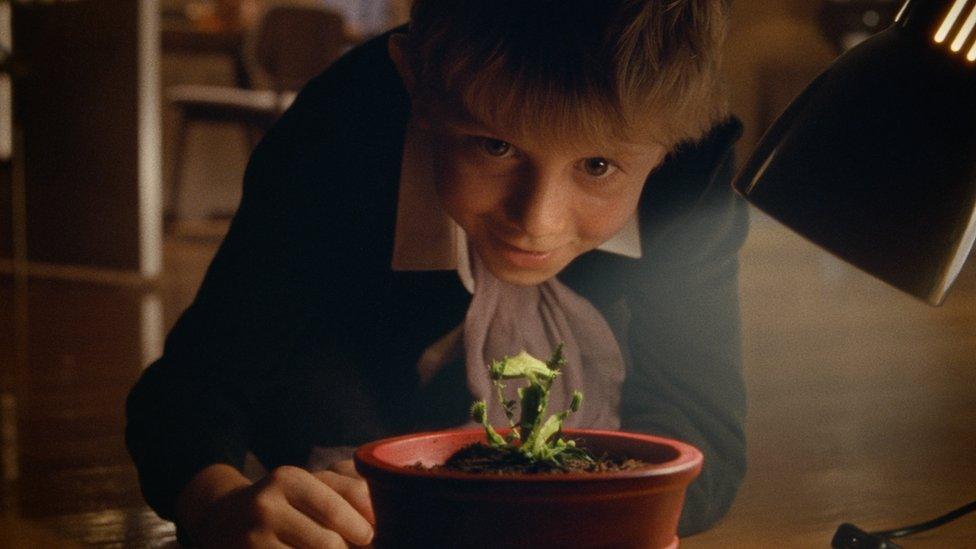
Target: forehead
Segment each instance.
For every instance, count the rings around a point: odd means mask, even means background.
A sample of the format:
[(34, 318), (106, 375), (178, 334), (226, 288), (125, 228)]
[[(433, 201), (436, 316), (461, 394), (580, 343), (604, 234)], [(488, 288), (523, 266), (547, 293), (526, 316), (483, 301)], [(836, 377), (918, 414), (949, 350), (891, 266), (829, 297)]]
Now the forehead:
[(622, 132), (604, 131), (579, 132), (571, 124), (535, 125), (512, 121), (508, 119), (498, 120), (486, 120), (465, 110), (441, 117), (441, 125), (445, 130), (455, 133), (484, 136), (505, 141), (526, 150), (619, 158), (638, 158), (646, 155), (659, 153), (663, 146), (649, 137), (641, 140)]

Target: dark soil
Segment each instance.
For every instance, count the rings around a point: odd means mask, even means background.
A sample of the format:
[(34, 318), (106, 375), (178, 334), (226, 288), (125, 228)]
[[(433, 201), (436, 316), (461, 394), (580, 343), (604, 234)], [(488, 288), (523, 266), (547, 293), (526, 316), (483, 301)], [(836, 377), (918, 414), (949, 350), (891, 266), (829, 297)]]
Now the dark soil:
[(604, 455), (595, 458), (591, 461), (581, 457), (568, 457), (560, 464), (548, 462), (532, 462), (514, 450), (493, 448), (482, 443), (474, 443), (459, 450), (442, 465), (426, 467), (418, 463), (415, 467), (428, 470), (446, 470), (472, 473), (495, 474), (501, 475), (522, 473), (543, 474), (578, 472), (594, 473), (631, 470), (652, 465), (640, 460)]

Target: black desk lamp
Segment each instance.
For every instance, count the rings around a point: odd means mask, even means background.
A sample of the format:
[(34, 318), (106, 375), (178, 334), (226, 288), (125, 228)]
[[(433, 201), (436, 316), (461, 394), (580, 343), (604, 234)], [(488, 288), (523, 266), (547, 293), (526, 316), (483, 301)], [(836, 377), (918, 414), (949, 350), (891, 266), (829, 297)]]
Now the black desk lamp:
[[(906, 0), (892, 26), (843, 54), (798, 97), (768, 130), (732, 186), (756, 207), (840, 258), (890, 284), (935, 306), (941, 303), (976, 241), (976, 0)], [(832, 540), (832, 547), (871, 549), (899, 547), (889, 540), (932, 528), (976, 509), (975, 501), (936, 519), (906, 528), (868, 533), (850, 524), (842, 524)]]
[(802, 93), (770, 127), (732, 186), (756, 207), (842, 259), (896, 287), (934, 305), (940, 304), (959, 272), (976, 239), (976, 0), (907, 0), (892, 26), (842, 55)]

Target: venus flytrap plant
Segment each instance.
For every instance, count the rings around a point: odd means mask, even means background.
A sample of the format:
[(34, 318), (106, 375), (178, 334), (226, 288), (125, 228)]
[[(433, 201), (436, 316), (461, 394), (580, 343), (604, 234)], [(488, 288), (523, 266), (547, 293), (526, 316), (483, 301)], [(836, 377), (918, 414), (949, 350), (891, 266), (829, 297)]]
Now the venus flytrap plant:
[(487, 416), (487, 406), (485, 401), (476, 401), (472, 407), (471, 411), (471, 415), (475, 422), (482, 423), (485, 429), (489, 443), (492, 447), (503, 447), (507, 446), (508, 442), (496, 432), (490, 423)]
[[(574, 391), (570, 408), (545, 418), (551, 388), (565, 362), (562, 352), (562, 345), (559, 345), (549, 360), (545, 363), (523, 351), (513, 357), (506, 357), (499, 361), (493, 361), (489, 368), (489, 376), (495, 388), (498, 401), (508, 419), (510, 430), (504, 438), (489, 423), (486, 401), (476, 401), (472, 407), (471, 415), (474, 420), (484, 426), (489, 444), (492, 448), (519, 454), (531, 463), (548, 462), (561, 466), (570, 458), (592, 462), (593, 458), (586, 450), (577, 447), (575, 441), (556, 436), (561, 432), (562, 424), (569, 415), (579, 410), (582, 400), (582, 392)], [(516, 401), (505, 399), (503, 390), (505, 386), (504, 380), (528, 380), (528, 385), (518, 389), (521, 412), (519, 422), (515, 422)]]

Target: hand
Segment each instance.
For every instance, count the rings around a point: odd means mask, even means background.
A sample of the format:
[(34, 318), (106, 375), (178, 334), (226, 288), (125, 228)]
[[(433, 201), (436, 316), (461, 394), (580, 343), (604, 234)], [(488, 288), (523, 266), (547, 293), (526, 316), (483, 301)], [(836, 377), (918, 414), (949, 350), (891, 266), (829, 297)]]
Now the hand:
[[(375, 517), (372, 507), (367, 484), (364, 478), (358, 473), (352, 459), (335, 462), (328, 471), (313, 473), (316, 477), (331, 486), (335, 483), (340, 483), (346, 485), (346, 490), (341, 493), (352, 505), (371, 525), (375, 525)], [(335, 479), (333, 473), (337, 473), (350, 480), (340, 479)]]
[[(368, 545), (374, 535), (371, 523), (374, 519), (365, 482), (357, 476), (351, 462), (335, 464), (334, 470), (311, 473), (300, 468), (287, 466), (277, 468), (257, 483), (237, 486), (212, 498), (193, 494), (215, 494), (214, 486), (229, 484), (208, 477), (208, 472), (214, 465), (200, 473), (184, 490), (181, 501), (188, 502), (183, 508), (195, 507), (206, 512), (182, 513), (188, 517), (188, 534), (195, 543), (204, 547), (273, 547), (346, 548), (347, 544)], [(193, 501), (208, 500), (210, 504), (193, 506)]]
[(362, 482), (362, 489), (366, 491), (366, 486), (365, 481), (361, 475), (356, 471), (353, 459), (339, 461), (334, 463), (328, 470), (333, 471), (339, 474)]

